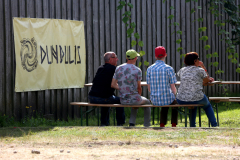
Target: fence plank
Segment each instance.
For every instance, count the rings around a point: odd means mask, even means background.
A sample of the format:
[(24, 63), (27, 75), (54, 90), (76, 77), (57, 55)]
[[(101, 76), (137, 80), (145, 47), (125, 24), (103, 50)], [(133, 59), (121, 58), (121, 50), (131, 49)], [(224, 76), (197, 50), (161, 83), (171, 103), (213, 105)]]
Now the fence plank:
[[(74, 111), (71, 105), (70, 106), (70, 101), (71, 103), (74, 99), (73, 98), (73, 89), (71, 88), (69, 88), (67, 92), (68, 96), (67, 95), (68, 99), (67, 101), (68, 105), (68, 115), (70, 119), (72, 119), (74, 115), (73, 116), (73, 111)], [(72, 19), (72, 1), (67, 0), (67, 19), (70, 20)]]
[[(142, 23), (142, 40), (144, 45), (143, 47), (143, 51), (147, 52), (147, 27), (146, 23)], [(142, 0), (142, 22), (146, 22), (147, 20), (147, 2), (146, 0)], [(146, 70), (146, 66), (144, 65), (144, 61), (147, 60), (147, 55), (145, 54), (146, 55), (142, 56), (144, 60), (142, 62), (143, 66), (142, 64), (142, 72), (143, 80), (147, 79), (146, 78), (145, 74)], [(147, 97), (147, 91), (145, 86), (143, 89), (143, 93), (142, 93), (144, 97)]]
[[(154, 33), (152, 25), (153, 21), (152, 23), (153, 15), (155, 19), (154, 13), (154, 11), (152, 15), (152, 9), (153, 11), (152, 6), (153, 0), (149, 0), (147, 3), (147, 35), (146, 39), (147, 37), (147, 42), (146, 46), (147, 48), (145, 52), (146, 52), (146, 55), (147, 53), (146, 59), (149, 63), (150, 66), (152, 63), (152, 53), (153, 37), (153, 31)], [(145, 81), (146, 79), (145, 73), (144, 72), (143, 75)], [(144, 88), (146, 88), (145, 86)]]
[[(181, 38), (182, 39), (181, 46), (183, 48), (180, 52), (181, 54), (185, 54), (187, 53), (186, 48), (186, 31), (187, 33), (186, 24), (186, 17), (185, 10), (186, 12), (185, 7), (186, 3), (185, 1), (181, 1), (181, 21), (180, 25), (182, 33)], [(181, 69), (184, 65), (184, 56), (182, 56), (180, 63), (180, 67)], [(179, 70), (176, 70), (176, 74), (178, 71)], [(180, 80), (179, 78), (178, 80)]]
[[(16, 65), (15, 61), (16, 63), (15, 56), (15, 47), (12, 47), (12, 63), (13, 61), (12, 65), (13, 81), (12, 85), (13, 91), (12, 90), (13, 94), (13, 110), (14, 118), (15, 116), (16, 120), (20, 120), (22, 118), (21, 115), (21, 93), (17, 92), (14, 91), (15, 85), (15, 76), (14, 76), (16, 72)], [(18, 6), (18, 2), (16, 2), (12, 0), (11, 1), (11, 12), (12, 18), (14, 17), (18, 17), (18, 10), (19, 10)], [(12, 29), (12, 42), (14, 42), (14, 32)], [(13, 22), (11, 18), (11, 26), (12, 26), (11, 28), (13, 29)]]
[[(85, 0), (80, 0), (80, 21), (83, 21), (84, 22), (84, 26), (85, 32), (84, 30), (85, 36), (85, 41), (87, 36), (86, 34), (86, 30), (87, 26), (86, 25), (86, 20), (85, 22), (86, 18), (86, 12), (85, 7), (86, 9), (86, 4)], [(81, 101), (86, 102), (87, 102), (88, 96), (88, 90), (87, 88), (90, 88), (88, 87), (86, 88), (82, 88), (81, 89)], [(85, 78), (85, 82), (89, 82), (87, 80), (87, 76), (88, 76), (86, 71), (85, 69), (86, 74)], [(85, 43), (85, 47), (86, 49), (86, 45)], [(85, 65), (88, 66), (88, 64)]]
[(171, 45), (170, 47), (171, 41), (171, 31), (169, 27), (171, 23), (171, 20), (168, 18), (171, 14), (171, 9), (170, 11), (171, 3), (170, 1), (166, 1), (165, 4), (166, 2), (166, 15), (167, 19), (166, 22), (167, 22), (165, 26), (166, 28), (166, 34), (167, 32), (166, 39), (166, 46), (165, 48), (167, 53), (169, 53), (166, 59), (167, 64), (171, 66), (172, 65), (171, 62)]
[(151, 21), (152, 27), (152, 44), (150, 49), (150, 53), (147, 53), (152, 55), (150, 57), (151, 61), (149, 62), (149, 66), (155, 62), (155, 47), (157, 47), (156, 44), (157, 37), (156, 26), (156, 17), (158, 12), (156, 12), (156, 6), (157, 4), (155, 0), (152, 0), (151, 8), (152, 12), (151, 15), (152, 13), (151, 19), (152, 17)]
[[(40, 115), (44, 115), (44, 105), (45, 107), (44, 103), (45, 105), (44, 91), (40, 91), (36, 92), (37, 94), (37, 110)], [(41, 1), (36, 1), (35, 4), (36, 18), (42, 18), (43, 16), (43, 9), (42, 11), (43, 6), (43, 2)]]
[[(68, 107), (69, 103), (68, 105), (68, 89), (62, 89), (62, 93), (61, 97), (62, 96), (61, 100), (62, 106), (62, 119), (64, 120), (68, 120), (68, 113), (69, 115)], [(61, 11), (62, 17), (60, 18), (64, 19), (67, 19), (67, 0), (62, 0), (61, 3), (62, 3), (61, 6)]]
[(169, 44), (170, 49), (170, 51), (169, 49), (171, 55), (170, 58), (170, 65), (174, 68), (172, 69), (176, 70), (176, 60), (175, 62), (176, 58), (175, 55), (177, 54), (176, 51), (176, 33), (172, 33), (175, 31), (176, 27), (175, 28), (174, 22), (177, 22), (176, 19), (177, 21), (176, 16), (176, 10), (175, 12), (176, 7), (175, 4), (175, 0), (171, 0), (170, 3), (170, 7), (174, 7), (174, 9), (170, 9), (170, 14), (174, 16), (174, 17), (170, 22), (171, 27), (169, 27), (170, 33), (170, 46)]
[[(79, 1), (77, 0), (73, 0), (72, 7), (75, 12), (73, 12), (73, 20), (78, 20), (80, 19), (79, 14), (80, 16), (79, 7)], [(80, 89), (78, 88), (74, 88), (74, 96), (73, 98), (75, 102), (80, 102), (81, 100)], [(74, 109), (75, 117), (78, 118), (80, 117), (80, 107), (75, 107)]]
[[(180, 30), (181, 19), (180, 18), (181, 14), (180, 9), (180, 5), (181, 5), (180, 1), (176, 1), (175, 4), (176, 2), (175, 6), (176, 14), (175, 12), (176, 22), (177, 22), (180, 24), (176, 26), (175, 29), (176, 33), (175, 31), (176, 38), (174, 39), (176, 40), (181, 39), (181, 36), (178, 34), (176, 32)], [(175, 68), (175, 72), (177, 72), (180, 68), (181, 67), (180, 64), (180, 52), (177, 52), (177, 50), (180, 46), (180, 44), (177, 44), (175, 40), (175, 42), (176, 46), (175, 45), (175, 50), (173, 50), (173, 54), (177, 55), (173, 57), (175, 57), (175, 61), (176, 65)]]
[(0, 15), (0, 73), (1, 71), (0, 82), (0, 116), (6, 114), (5, 105), (5, 87), (5, 61), (4, 57), (5, 49), (5, 35), (4, 31), (5, 29), (4, 25), (1, 25), (2, 24), (4, 24), (4, 12), (3, 14), (4, 8), (4, 1), (0, 1), (0, 11), (2, 11)]
[(5, 70), (6, 74), (6, 95), (6, 113), (10, 118), (13, 114), (13, 90), (12, 86), (13, 81), (12, 66), (12, 48), (11, 43), (12, 45), (11, 33), (12, 26), (11, 28), (11, 21), (12, 17), (9, 15), (11, 15), (10, 11), (11, 13), (10, 7), (11, 9), (10, 2), (11, 1), (5, 0), (4, 3), (4, 7), (5, 23), (4, 21), (5, 27), (5, 53), (6, 53), (5, 57), (6, 62), (5, 66), (6, 66)]
[[(123, 54), (122, 51), (121, 43), (122, 45), (121, 40), (121, 30), (122, 28), (121, 23), (122, 19), (121, 12), (119, 9), (117, 12), (116, 10), (116, 32), (117, 40), (116, 38), (117, 42), (116, 40), (117, 47), (116, 45), (117, 49), (116, 47), (116, 53), (118, 57), (118, 63), (119, 65), (122, 61), (122, 57), (121, 55)], [(120, 4), (118, 3), (117, 2), (115, 7), (118, 8), (116, 7)], [(107, 36), (107, 31), (106, 34)], [(136, 7), (135, 5), (134, 7)], [(105, 11), (106, 13), (106, 10)]]

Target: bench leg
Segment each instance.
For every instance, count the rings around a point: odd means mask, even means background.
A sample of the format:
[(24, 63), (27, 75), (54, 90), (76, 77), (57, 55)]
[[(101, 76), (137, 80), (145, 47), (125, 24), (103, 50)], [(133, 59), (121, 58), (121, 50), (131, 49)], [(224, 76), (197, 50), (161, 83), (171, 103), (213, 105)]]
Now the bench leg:
[(83, 126), (83, 119), (82, 108), (83, 107), (79, 106), (80, 107), (81, 119), (81, 126)]
[(185, 127), (187, 127), (187, 107), (184, 108), (185, 114)]
[(199, 127), (201, 127), (201, 107), (198, 107), (199, 111)]
[(152, 125), (154, 125), (154, 117), (155, 119), (154, 114), (155, 107), (153, 107), (152, 110), (153, 110), (152, 115), (153, 119), (152, 117)]
[(115, 127), (115, 120), (116, 116), (115, 118), (116, 113), (116, 109), (117, 108), (113, 107), (113, 113), (114, 125)]
[(216, 104), (216, 108), (217, 118), (217, 124), (219, 128), (219, 122), (218, 109), (218, 104)]
[[(86, 113), (86, 126), (88, 126), (88, 113)], [(86, 108), (86, 111), (88, 111), (88, 105)]]
[(99, 115), (99, 108), (101, 107), (97, 107), (97, 116), (98, 122), (98, 126), (100, 126)]

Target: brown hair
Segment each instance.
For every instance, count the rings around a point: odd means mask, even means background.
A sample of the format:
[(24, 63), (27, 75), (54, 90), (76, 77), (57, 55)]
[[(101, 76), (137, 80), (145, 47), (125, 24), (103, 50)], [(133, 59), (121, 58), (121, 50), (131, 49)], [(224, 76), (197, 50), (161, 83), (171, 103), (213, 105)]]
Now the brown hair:
[(198, 53), (194, 52), (191, 52), (187, 53), (184, 59), (184, 61), (185, 65), (189, 66), (190, 65), (194, 65), (195, 64), (194, 61), (199, 58), (199, 57)]

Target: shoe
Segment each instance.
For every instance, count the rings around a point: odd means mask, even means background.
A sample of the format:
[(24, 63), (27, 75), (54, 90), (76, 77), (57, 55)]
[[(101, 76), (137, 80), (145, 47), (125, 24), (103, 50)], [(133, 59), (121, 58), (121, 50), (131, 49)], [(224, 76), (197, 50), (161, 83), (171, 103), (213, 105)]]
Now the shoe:
[(172, 123), (172, 127), (176, 127), (176, 123)]
[(165, 124), (164, 123), (160, 123), (160, 127), (165, 127)]
[(135, 124), (131, 123), (129, 123), (129, 126), (135, 126)]

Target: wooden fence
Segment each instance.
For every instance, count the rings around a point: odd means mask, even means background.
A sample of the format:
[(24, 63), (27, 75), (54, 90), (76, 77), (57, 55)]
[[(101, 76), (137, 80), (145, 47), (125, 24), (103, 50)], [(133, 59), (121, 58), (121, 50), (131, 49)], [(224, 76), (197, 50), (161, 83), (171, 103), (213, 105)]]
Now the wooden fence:
[[(0, 111), (1, 115), (14, 116), (18, 121), (34, 111), (43, 114), (54, 114), (55, 119), (66, 120), (68, 117), (75, 118), (79, 116), (79, 108), (72, 109), (69, 103), (73, 101), (88, 101), (87, 95), (90, 88), (74, 89), (62, 89), (39, 91), (18, 93), (14, 92), (15, 82), (15, 58), (13, 28), (13, 17), (45, 18), (79, 20), (84, 21), (85, 29), (86, 48), (87, 58), (86, 83), (91, 82), (99, 65), (103, 64), (103, 54), (107, 51), (114, 51), (118, 55), (120, 64), (125, 62), (125, 51), (131, 48), (130, 44), (133, 37), (130, 39), (126, 37), (126, 29), (125, 24), (121, 21), (124, 10), (118, 11), (116, 10), (119, 0), (0, 0), (0, 79)], [(220, 28), (213, 24), (215, 19), (209, 12), (206, 5), (206, 0), (193, 1), (186, 3), (185, 0), (168, 0), (164, 3), (160, 0), (125, 0), (132, 3), (134, 7), (131, 11), (132, 13), (132, 19), (136, 24), (136, 29), (144, 43), (143, 49), (146, 53), (144, 59), (148, 61), (150, 65), (154, 63), (154, 48), (160, 45), (165, 46), (168, 54), (166, 62), (174, 68), (176, 72), (183, 66), (183, 59), (180, 58), (180, 54), (195, 51), (199, 53), (200, 59), (204, 62), (208, 69), (209, 74), (216, 79), (239, 81), (239, 75), (235, 71), (237, 67), (229, 61), (226, 52), (226, 43), (220, 40), (224, 38), (224, 35), (218, 35), (220, 29), (230, 30), (231, 26), (228, 24)], [(216, 85), (213, 87), (208, 87), (207, 92), (208, 95), (216, 95), (221, 93), (222, 88)], [(220, 69), (225, 70), (224, 74), (218, 75), (214, 75), (217, 68), (207, 65), (218, 60)], [(216, 52), (220, 55), (217, 58), (207, 59), (205, 55)], [(228, 89), (232, 92), (239, 92), (239, 86), (235, 85), (231, 85)], [(206, 32), (198, 33), (198, 27), (208, 27)], [(204, 34), (210, 38), (205, 42), (199, 40)], [(147, 88), (143, 87), (143, 95), (148, 97)], [(183, 35), (178, 35), (172, 32), (177, 30), (181, 30)], [(212, 47), (208, 51), (204, 50), (206, 43)], [(204, 18), (203, 22), (198, 22), (197, 19), (200, 16)], [(177, 39), (183, 39), (180, 44), (175, 43)], [(169, 25), (174, 22), (178, 22), (179, 26)], [(177, 52), (177, 47), (183, 47), (182, 51)], [(175, 17), (171, 20), (167, 17), (171, 14)], [(147, 68), (142, 67), (144, 74)], [(193, 7), (196, 11), (191, 14)], [(170, 9), (171, 5), (175, 9)], [(202, 5), (202, 9), (197, 8)], [(239, 47), (236, 52), (239, 53)], [(221, 18), (226, 18), (226, 15)], [(238, 1), (235, 2), (239, 5)]]

